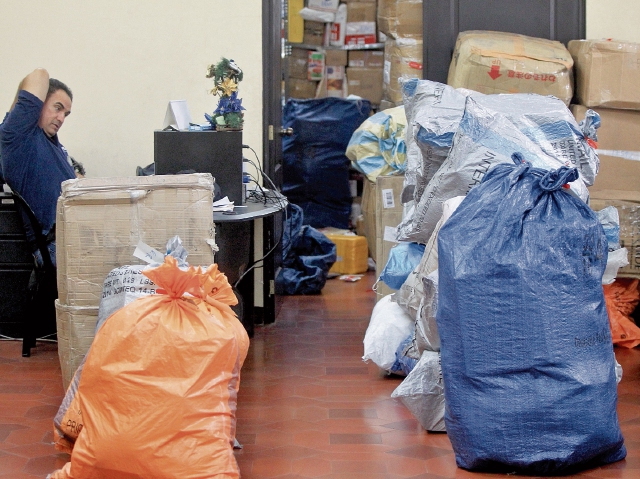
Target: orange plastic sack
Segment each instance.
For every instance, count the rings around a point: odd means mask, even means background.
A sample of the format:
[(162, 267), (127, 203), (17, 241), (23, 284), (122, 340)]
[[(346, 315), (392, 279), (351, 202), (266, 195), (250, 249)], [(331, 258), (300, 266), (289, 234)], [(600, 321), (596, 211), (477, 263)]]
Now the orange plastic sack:
[(617, 278), (614, 283), (603, 286), (604, 290), (605, 299), (609, 320), (614, 345), (627, 348), (633, 348), (640, 344), (640, 329), (631, 318), (631, 314), (640, 302), (640, 295), (639, 280), (633, 279)]
[(73, 448), (70, 462), (49, 476), (53, 479), (100, 479), (239, 478), (239, 471), (233, 452), (233, 440), (235, 436), (235, 415), (241, 368), (247, 353), (249, 342), (246, 332), (229, 306), (237, 301), (225, 276), (213, 265), (204, 272), (199, 268), (181, 271), (172, 257), (168, 256), (159, 268), (143, 272), (160, 288), (157, 295), (140, 298), (113, 314), (98, 331), (86, 359), (76, 396), (83, 424)]

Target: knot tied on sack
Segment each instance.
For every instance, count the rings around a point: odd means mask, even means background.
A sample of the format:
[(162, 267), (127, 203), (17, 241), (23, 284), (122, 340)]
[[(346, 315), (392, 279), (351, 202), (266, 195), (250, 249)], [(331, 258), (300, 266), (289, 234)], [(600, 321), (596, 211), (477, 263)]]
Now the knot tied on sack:
[(563, 166), (556, 170), (550, 170), (540, 179), (539, 184), (542, 189), (546, 191), (555, 191), (561, 188), (569, 189), (568, 183), (577, 180), (579, 176), (577, 168)]
[(186, 269), (181, 269), (173, 256), (166, 256), (163, 264), (156, 268), (141, 272), (158, 286), (157, 293), (169, 296), (172, 300), (187, 299), (198, 304), (206, 303), (208, 305), (232, 314), (235, 316), (230, 307), (239, 303), (225, 274), (220, 272), (217, 264), (212, 264), (205, 271), (200, 267), (191, 266)]

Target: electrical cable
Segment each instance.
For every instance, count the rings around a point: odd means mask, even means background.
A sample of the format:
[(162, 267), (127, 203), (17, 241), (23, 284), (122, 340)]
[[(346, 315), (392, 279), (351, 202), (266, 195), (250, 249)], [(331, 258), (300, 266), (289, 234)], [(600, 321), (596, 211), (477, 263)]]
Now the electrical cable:
[[(288, 218), (286, 198), (280, 193), (271, 179), (258, 164), (247, 158), (243, 157), (243, 161), (250, 163), (262, 177), (263, 181), (266, 179), (273, 189), (273, 195), (269, 195), (267, 190), (264, 189), (253, 175), (249, 175), (254, 183), (255, 182), (260, 191), (259, 193), (255, 190), (250, 193), (250, 197), (257, 202), (261, 202), (265, 205), (270, 202), (279, 206), (285, 217), (285, 226)], [(252, 270), (263, 267), (262, 263), (273, 253), (282, 241), (284, 234), (284, 229), (280, 236), (271, 249), (260, 258), (249, 265), (243, 273), (236, 281), (233, 286), (237, 288), (242, 279)], [(242, 144), (242, 147), (251, 150), (255, 156), (259, 164), (259, 159), (257, 154), (254, 149), (247, 145)]]

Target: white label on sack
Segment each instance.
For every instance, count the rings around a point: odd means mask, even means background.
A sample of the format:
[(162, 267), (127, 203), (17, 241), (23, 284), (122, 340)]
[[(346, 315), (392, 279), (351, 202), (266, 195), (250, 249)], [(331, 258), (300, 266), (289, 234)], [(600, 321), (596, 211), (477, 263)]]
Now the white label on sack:
[(396, 240), (397, 234), (397, 227), (385, 226), (384, 235), (383, 239), (386, 241), (395, 243), (399, 242)]
[(141, 241), (139, 241), (133, 254), (133, 256), (144, 261), (148, 263), (163, 263), (165, 255), (161, 253), (153, 248), (147, 245)]
[(394, 199), (393, 190), (391, 189), (383, 189), (382, 191), (381, 189), (382, 197), (383, 208), (387, 209), (395, 207), (395, 203)]
[(383, 78), (383, 83), (387, 85), (391, 84), (390, 83), (391, 66), (391, 62), (387, 60), (384, 61)]

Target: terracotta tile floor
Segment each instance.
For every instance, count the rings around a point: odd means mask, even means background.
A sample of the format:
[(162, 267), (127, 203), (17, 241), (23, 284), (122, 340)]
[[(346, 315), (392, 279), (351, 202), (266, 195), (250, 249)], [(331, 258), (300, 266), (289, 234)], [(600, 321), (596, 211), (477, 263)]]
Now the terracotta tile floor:
[[(286, 297), (275, 324), (257, 328), (242, 373), (238, 412), (238, 439), (245, 447), (236, 453), (243, 479), (262, 478), (325, 478), (366, 479), (389, 478), (439, 479), (496, 478), (502, 475), (473, 473), (457, 468), (447, 434), (426, 433), (400, 402), (389, 397), (402, 378), (383, 376), (376, 366), (362, 363), (362, 341), (374, 302), (373, 275), (369, 274), (361, 281), (352, 284), (330, 279), (321, 295)], [(52, 446), (51, 422), (63, 395), (55, 345), (39, 343), (31, 358), (21, 358), (18, 342), (0, 342), (0, 478), (43, 478), (68, 460), (68, 455), (56, 453)], [(615, 464), (567, 477), (621, 479), (640, 479), (640, 350), (616, 349), (616, 355), (625, 372), (619, 388), (619, 416), (628, 451), (627, 459)]]

